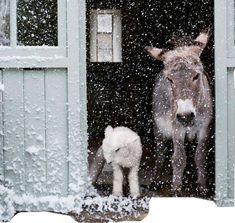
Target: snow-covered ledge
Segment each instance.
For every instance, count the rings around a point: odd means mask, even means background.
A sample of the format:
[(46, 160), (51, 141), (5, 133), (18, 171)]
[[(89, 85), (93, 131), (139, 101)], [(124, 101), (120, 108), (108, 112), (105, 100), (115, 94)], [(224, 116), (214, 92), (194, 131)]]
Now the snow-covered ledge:
[(82, 213), (83, 211), (88, 212), (91, 214), (99, 212), (105, 215), (105, 213), (118, 213), (120, 217), (127, 216), (134, 213), (139, 209), (148, 211), (150, 198), (143, 197), (145, 198), (136, 199), (128, 197), (118, 197), (112, 196), (106, 197), (102, 197), (98, 195), (93, 187), (89, 187), (87, 193), (90, 196), (83, 197), (76, 195), (69, 195), (66, 197), (62, 197), (57, 195), (36, 197), (31, 195), (24, 194), (20, 195), (15, 194), (14, 191), (5, 187), (0, 185), (0, 221), (10, 221), (16, 212), (33, 212), (46, 211), (59, 213), (66, 214), (72, 213), (78, 215)]

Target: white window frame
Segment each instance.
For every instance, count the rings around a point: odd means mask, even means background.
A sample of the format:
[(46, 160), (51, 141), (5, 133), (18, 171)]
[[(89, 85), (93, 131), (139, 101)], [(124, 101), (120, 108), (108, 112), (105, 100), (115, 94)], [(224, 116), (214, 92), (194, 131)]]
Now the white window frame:
[(18, 46), (17, 43), (17, 0), (11, 0), (10, 3), (10, 46), (0, 46), (0, 67), (19, 67), (17, 68), (24, 67), (51, 67), (52, 65), (58, 67), (62, 67), (67, 65), (66, 56), (67, 58), (67, 51), (66, 44), (67, 40), (66, 27), (66, 16), (67, 0), (57, 0), (58, 26), (58, 33), (57, 31), (58, 39), (58, 46)]
[(235, 56), (235, 21), (234, 23), (235, 17), (235, 12), (234, 14), (235, 8), (235, 4), (234, 0), (227, 0), (227, 15), (228, 21), (226, 25), (227, 31), (227, 57), (230, 58), (234, 58)]
[(98, 48), (97, 37), (98, 32), (97, 21), (98, 15), (103, 14), (110, 14), (113, 16), (112, 25), (112, 44), (113, 48), (112, 61), (110, 62), (122, 62), (122, 46), (121, 17), (121, 11), (116, 9), (106, 10), (94, 9), (96, 10), (91, 10), (90, 19), (90, 61), (93, 62), (104, 62), (111, 63), (108, 61), (99, 61), (98, 58), (98, 53), (97, 46)]

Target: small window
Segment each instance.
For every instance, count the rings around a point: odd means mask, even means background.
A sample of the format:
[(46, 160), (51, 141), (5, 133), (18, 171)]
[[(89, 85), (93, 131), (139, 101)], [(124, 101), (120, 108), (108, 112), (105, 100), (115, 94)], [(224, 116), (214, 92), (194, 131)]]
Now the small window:
[(122, 62), (122, 56), (121, 51), (122, 53), (121, 42), (121, 15), (120, 10), (92, 10), (91, 15), (91, 26), (90, 31), (91, 29), (90, 42), (90, 58), (91, 62)]

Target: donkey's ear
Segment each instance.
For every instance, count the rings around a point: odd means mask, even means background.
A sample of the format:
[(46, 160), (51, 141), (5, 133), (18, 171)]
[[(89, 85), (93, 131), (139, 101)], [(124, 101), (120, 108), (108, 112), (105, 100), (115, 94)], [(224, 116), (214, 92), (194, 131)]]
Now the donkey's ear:
[(209, 30), (205, 30), (201, 32), (198, 37), (194, 40), (192, 48), (192, 50), (196, 53), (200, 55), (205, 47), (206, 47), (207, 44), (209, 39)]
[(164, 60), (164, 56), (165, 50), (163, 49), (152, 47), (145, 47), (145, 51), (146, 51), (154, 58), (158, 60), (162, 61)]
[(113, 129), (111, 125), (110, 125), (106, 127), (105, 132), (105, 137), (109, 136), (113, 131)]

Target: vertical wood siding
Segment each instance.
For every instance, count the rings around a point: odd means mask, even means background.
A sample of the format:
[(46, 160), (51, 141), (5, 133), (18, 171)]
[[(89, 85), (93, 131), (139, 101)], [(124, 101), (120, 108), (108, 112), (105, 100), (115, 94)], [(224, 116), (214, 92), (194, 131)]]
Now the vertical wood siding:
[(66, 75), (64, 70), (47, 70), (45, 73), (45, 94), (46, 116), (46, 137), (47, 159), (47, 189), (50, 194), (59, 194), (66, 195), (67, 191), (68, 183), (68, 156), (67, 125), (67, 83)]
[(235, 92), (234, 77), (233, 75), (234, 69), (229, 69), (228, 76), (228, 171), (227, 175), (228, 183), (228, 198), (230, 199), (234, 199), (234, 170), (235, 150)]
[[(2, 110), (3, 102), (2, 104), (3, 99), (1, 91), (0, 93), (0, 182), (2, 182), (4, 178), (4, 171), (2, 163), (3, 165), (3, 121)], [(2, 84), (2, 78), (3, 78), (2, 74), (2, 70), (0, 68), (0, 81)]]
[(24, 74), (23, 70), (9, 69), (3, 71), (3, 83), (5, 87), (4, 96), (4, 107), (3, 105), (4, 112), (3, 116), (4, 120), (4, 146), (3, 151), (4, 165), (4, 169), (5, 183), (11, 187), (12, 185), (16, 192), (20, 193), (24, 191), (25, 187), (25, 158), (24, 156), (25, 152), (24, 148), (25, 142), (25, 123), (24, 100), (24, 91), (23, 86), (24, 78)]
[(0, 167), (0, 176), (2, 176), (6, 185), (13, 186), (14, 190), (18, 193), (24, 192), (38, 196), (40, 195), (55, 194), (66, 195), (68, 184), (68, 164), (67, 119), (67, 73), (66, 69), (51, 69), (31, 70), (7, 69), (0, 72), (5, 88), (3, 95), (3, 106), (0, 106), (3, 110), (2, 116), (3, 120), (1, 127), (4, 135), (1, 139), (0, 161), (4, 164)]
[(45, 144), (45, 122), (44, 89), (44, 70), (24, 70), (24, 84), (23, 88), (24, 92), (24, 114), (25, 120), (24, 124), (25, 128), (25, 163), (26, 191), (36, 195), (45, 192), (46, 187), (46, 161), (45, 157), (46, 153)]

